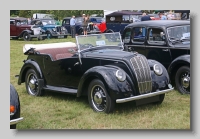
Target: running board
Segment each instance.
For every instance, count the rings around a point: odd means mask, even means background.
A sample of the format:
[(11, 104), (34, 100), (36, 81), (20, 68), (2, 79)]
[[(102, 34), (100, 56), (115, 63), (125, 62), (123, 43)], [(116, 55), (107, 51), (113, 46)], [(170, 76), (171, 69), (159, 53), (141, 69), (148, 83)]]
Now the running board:
[(58, 87), (47, 85), (45, 86), (47, 87), (43, 87), (43, 89), (53, 91), (65, 93), (73, 94), (77, 94), (77, 89), (74, 89), (62, 87)]

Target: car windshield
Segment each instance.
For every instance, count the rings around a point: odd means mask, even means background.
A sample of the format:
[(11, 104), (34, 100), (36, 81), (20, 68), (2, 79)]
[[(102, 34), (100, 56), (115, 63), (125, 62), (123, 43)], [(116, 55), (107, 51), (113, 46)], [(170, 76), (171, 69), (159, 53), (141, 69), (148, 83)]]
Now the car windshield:
[(185, 25), (181, 26), (176, 26), (167, 28), (167, 32), (169, 40), (173, 42), (174, 41), (178, 41), (176, 40), (181, 41), (190, 41), (190, 25)]
[(48, 25), (50, 24), (54, 24), (52, 25), (56, 24), (55, 20), (51, 19), (49, 20), (42, 20), (42, 24), (45, 25), (49, 24)]
[(119, 32), (114, 32), (116, 33), (109, 33), (93, 34), (85, 36), (83, 35), (76, 36), (76, 40), (78, 45), (79, 50), (81, 51), (85, 49), (89, 49), (95, 47), (109, 46), (116, 47), (116, 48), (119, 47), (123, 47), (121, 39), (121, 36)]
[(28, 20), (17, 20), (17, 25), (27, 25), (28, 24)]

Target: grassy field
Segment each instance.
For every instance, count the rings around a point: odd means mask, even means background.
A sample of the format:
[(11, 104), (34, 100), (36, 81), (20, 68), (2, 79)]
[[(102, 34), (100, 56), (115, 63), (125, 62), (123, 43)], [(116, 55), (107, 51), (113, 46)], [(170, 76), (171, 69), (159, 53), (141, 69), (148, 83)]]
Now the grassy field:
[(34, 39), (32, 41), (26, 42), (22, 40), (10, 40), (10, 81), (15, 87), (18, 91), (21, 103), (21, 115), (25, 120), (17, 125), (17, 129), (190, 129), (190, 95), (182, 95), (175, 91), (168, 93), (165, 98), (164, 102), (160, 105), (149, 105), (135, 106), (134, 102), (129, 102), (121, 104), (116, 104), (116, 108), (114, 114), (95, 113), (90, 107), (88, 102), (87, 97), (83, 97), (77, 98), (76, 96), (68, 95), (61, 94), (53, 92), (46, 92), (44, 96), (40, 97), (34, 97), (29, 95), (26, 91), (24, 83), (21, 85), (16, 84), (18, 79), (14, 75), (18, 75), (23, 64), (23, 60), (27, 58), (22, 51), (23, 45), (29, 43), (33, 44), (46, 43), (52, 43), (70, 41), (75, 42), (75, 39), (69, 37), (66, 39), (49, 39), (41, 41)]

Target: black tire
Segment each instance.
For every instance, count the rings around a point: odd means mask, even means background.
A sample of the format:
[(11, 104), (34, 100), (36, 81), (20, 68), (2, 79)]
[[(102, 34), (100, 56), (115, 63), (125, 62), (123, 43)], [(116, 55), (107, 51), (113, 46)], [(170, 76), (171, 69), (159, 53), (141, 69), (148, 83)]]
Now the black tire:
[(84, 34), (82, 29), (81, 28), (78, 32), (78, 35), (83, 35)]
[(31, 38), (29, 33), (27, 32), (26, 31), (23, 35), (24, 42), (25, 41), (31, 41), (32, 38)]
[(91, 107), (94, 111), (99, 112), (112, 113), (114, 110), (115, 105), (115, 101), (111, 98), (107, 92), (105, 87), (103, 83), (103, 82), (98, 79), (94, 79), (90, 84), (88, 90), (88, 100)]
[(176, 89), (182, 94), (190, 94), (190, 67), (186, 66), (183, 66), (179, 68), (175, 76), (175, 81)]
[(25, 79), (25, 83), (26, 89), (28, 93), (29, 94), (33, 96), (40, 96), (44, 95), (44, 91), (39, 87), (38, 80), (38, 75), (37, 75), (35, 70), (33, 69), (29, 69), (26, 74)]
[(158, 105), (159, 105), (164, 101), (165, 95), (166, 94), (163, 94), (159, 95), (159, 101), (155, 102), (152, 103)]

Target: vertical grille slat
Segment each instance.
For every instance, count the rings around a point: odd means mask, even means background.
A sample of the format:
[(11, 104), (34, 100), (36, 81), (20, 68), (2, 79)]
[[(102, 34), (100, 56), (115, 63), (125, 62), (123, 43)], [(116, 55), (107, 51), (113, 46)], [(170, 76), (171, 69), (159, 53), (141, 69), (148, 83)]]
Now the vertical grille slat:
[(148, 64), (148, 62), (146, 58), (147, 57), (145, 57), (141, 55), (137, 55), (139, 56), (132, 57), (130, 60), (130, 61), (135, 72), (136, 77), (138, 82), (139, 92), (141, 94), (143, 94), (151, 92), (152, 88), (152, 81), (151, 77), (150, 68)]

